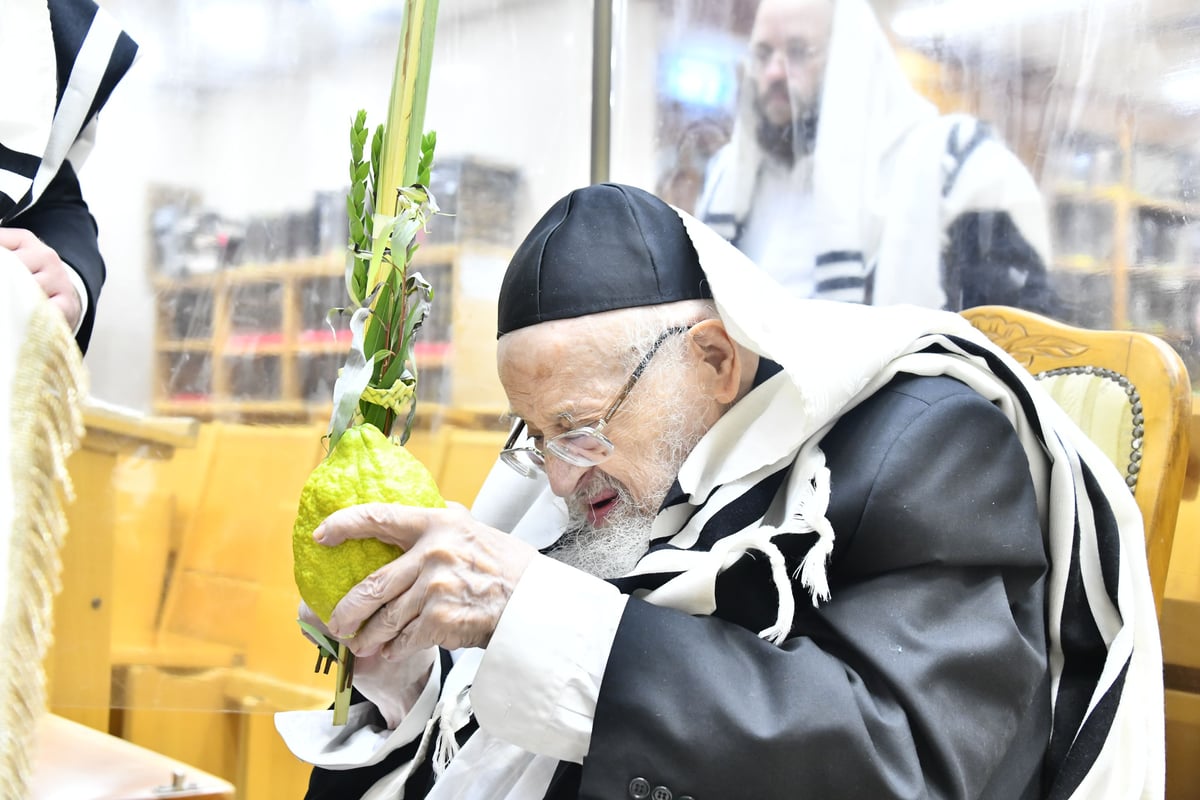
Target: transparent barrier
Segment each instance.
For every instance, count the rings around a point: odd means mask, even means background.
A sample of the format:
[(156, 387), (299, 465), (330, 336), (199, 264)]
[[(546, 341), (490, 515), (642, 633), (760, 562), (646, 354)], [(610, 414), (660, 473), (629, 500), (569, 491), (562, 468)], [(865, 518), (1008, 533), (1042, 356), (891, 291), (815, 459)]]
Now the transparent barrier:
[[(396, 49), (397, 3), (107, 0), (105, 7), (141, 45), (140, 59), (104, 109), (94, 150), (80, 176), (97, 225), (109, 273), (86, 363), (93, 388), (83, 445), (70, 464), (75, 487), (53, 651), (46, 660), (51, 710), (226, 778), (247, 798), (301, 796), (308, 769), (286, 753), (271, 724), (274, 711), (328, 706), (334, 676), (314, 669), (318, 655), (294, 623), (298, 599), (291, 573), (291, 529), (301, 484), (322, 455), (333, 386), (350, 340), (345, 323), (328, 324), (328, 310), (345, 304), (347, 134), (355, 111), (366, 108), (370, 125), (384, 120)], [(1046, 236), (1045, 264), (1064, 319), (1080, 325), (1145, 329), (1171, 342), (1200, 380), (1200, 200), (1200, 40), (1191, 4), (1166, 0), (981, 4), (973, 0), (878, 0), (867, 5), (905, 80), (942, 114), (962, 113), (983, 121), (1033, 186)], [(432, 311), (417, 345), (420, 403), (410, 448), (429, 466), (447, 498), (469, 505), (506, 436), (506, 400), (495, 373), (495, 303), (502, 273), (516, 243), (556, 198), (589, 180), (593, 4), (558, 0), (448, 0), (441, 3), (426, 128), (439, 132), (432, 188), (444, 212), (423, 235), (415, 266), (434, 287)], [(743, 103), (756, 3), (746, 0), (620, 0), (613, 4), (612, 179), (651, 189), (682, 208), (695, 211)], [(870, 121), (879, 96), (840, 95), (837, 119)], [(763, 64), (804, 63), (826, 45), (814, 40), (793, 51), (756, 56)], [(872, 193), (875, 218), (905, 213), (902, 197)], [(1007, 208), (1003, 192), (986, 208)]]

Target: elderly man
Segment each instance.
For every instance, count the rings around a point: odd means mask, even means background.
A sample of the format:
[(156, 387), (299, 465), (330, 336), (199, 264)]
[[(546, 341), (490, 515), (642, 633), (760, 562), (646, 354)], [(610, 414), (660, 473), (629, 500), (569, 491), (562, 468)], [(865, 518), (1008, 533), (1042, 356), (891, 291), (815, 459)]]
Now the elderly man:
[(961, 114), (943, 116), (912, 88), (865, 0), (761, 0), (753, 24), (731, 140), (711, 161), (695, 213), (799, 296), (878, 304), (908, 303), (955, 310), (991, 302), (1054, 314), (1058, 305), (1047, 279), (1049, 238), (1043, 201), (1027, 169), (977, 120)]
[(793, 299), (711, 230), (639, 189), (604, 184), (575, 191), (554, 205), (516, 251), (499, 297), (499, 373), (518, 423), (472, 513), (368, 504), (332, 514), (314, 534), (324, 544), (371, 536), (400, 544), (407, 553), (352, 589), (334, 611), (328, 627), (360, 655), (354, 683), (362, 696), (345, 729), (332, 728), (328, 712), (282, 713), (276, 725), (295, 753), (315, 764), (309, 797), (654, 798), (938, 797), (942, 798), (1137, 797), (1162, 791), (1161, 662), (1137, 510), (1122, 480), (1015, 365), (956, 315), (912, 308), (884, 309)]

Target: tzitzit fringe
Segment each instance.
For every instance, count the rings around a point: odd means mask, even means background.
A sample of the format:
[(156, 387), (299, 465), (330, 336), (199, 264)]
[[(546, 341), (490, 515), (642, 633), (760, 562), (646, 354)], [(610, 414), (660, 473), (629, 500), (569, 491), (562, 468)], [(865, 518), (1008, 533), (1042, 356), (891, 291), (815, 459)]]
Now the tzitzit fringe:
[(61, 584), (61, 548), (67, 529), (63, 503), (74, 499), (66, 460), (76, 448), (84, 432), (81, 404), (87, 390), (87, 379), (77, 347), (56, 307), (40, 302), (31, 315), (14, 376), (11, 428), (12, 432), (13, 525), (7, 582), (6, 615), (0, 622), (0, 637), (9, 651), (8, 668), (0, 672), (0, 797), (25, 797), (32, 769), (31, 754), (36, 723), (46, 708), (43, 659), (53, 640), (53, 602)]

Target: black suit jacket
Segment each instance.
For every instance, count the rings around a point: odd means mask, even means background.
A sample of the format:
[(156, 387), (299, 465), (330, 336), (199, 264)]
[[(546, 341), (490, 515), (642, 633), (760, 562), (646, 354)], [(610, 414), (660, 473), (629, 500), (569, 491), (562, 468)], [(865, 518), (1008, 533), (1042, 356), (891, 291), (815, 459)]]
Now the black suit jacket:
[(97, 226), (82, 195), (77, 177), (69, 162), (65, 162), (43, 193), (31, 207), (7, 224), (11, 227), (26, 228), (57, 253), (81, 278), (87, 292), (87, 308), (76, 337), (81, 351), (86, 352), (94, 325), (96, 311), (106, 274), (106, 268), (99, 249)]
[[(829, 571), (831, 599), (814, 609), (805, 588), (794, 585), (797, 613), (790, 637), (780, 648), (754, 634), (774, 620), (778, 599), (748, 588), (770, 586), (765, 559), (743, 558), (717, 579), (718, 616), (693, 616), (630, 598), (620, 623), (601, 685), (589, 752), (582, 765), (560, 765), (547, 798), (622, 799), (662, 786), (677, 800), (837, 798), (982, 798), (1018, 800), (1040, 796), (1042, 762), (1049, 738), (1050, 712), (1044, 617), (1044, 580), (1047, 562), (1027, 459), (1007, 419), (984, 398), (951, 378), (901, 376), (842, 418), (821, 443), (831, 472), (830, 520), (837, 535)], [(355, 797), (390, 769), (381, 767), (337, 773), (315, 769), (309, 797)], [(792, 571), (811, 542), (799, 537), (785, 554)], [(424, 795), (428, 772), (409, 784), (407, 797)], [(392, 769), (411, 756), (415, 746), (388, 763)]]

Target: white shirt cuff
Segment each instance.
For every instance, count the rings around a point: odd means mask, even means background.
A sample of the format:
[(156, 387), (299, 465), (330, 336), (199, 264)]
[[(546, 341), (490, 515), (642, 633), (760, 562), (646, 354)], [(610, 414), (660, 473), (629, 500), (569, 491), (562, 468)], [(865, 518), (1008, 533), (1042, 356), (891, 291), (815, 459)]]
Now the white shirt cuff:
[(320, 767), (336, 770), (367, 766), (377, 763), (395, 750), (417, 739), (423, 734), (436, 706), (441, 685), (441, 660), (435, 657), (429, 678), (416, 702), (394, 730), (389, 730), (373, 703), (363, 702), (350, 707), (347, 725), (337, 726), (332, 725), (332, 710), (279, 712), (275, 716), (275, 727), (289, 749), (298, 759)]
[(89, 306), (87, 290), (79, 274), (67, 263), (67, 270), (69, 278), (75, 290), (80, 302), (80, 315), (74, 327), (73, 334), (78, 334), (81, 327)]
[(478, 723), (492, 735), (532, 752), (580, 764), (588, 751), (596, 705), (605, 668), (615, 635), (628, 598), (612, 585), (540, 554), (530, 563), (509, 600), (484, 655), (469, 696)]

